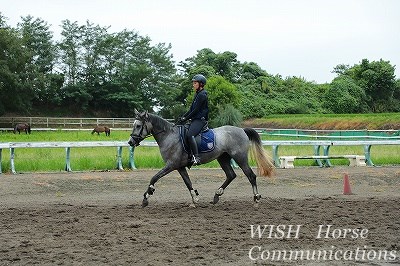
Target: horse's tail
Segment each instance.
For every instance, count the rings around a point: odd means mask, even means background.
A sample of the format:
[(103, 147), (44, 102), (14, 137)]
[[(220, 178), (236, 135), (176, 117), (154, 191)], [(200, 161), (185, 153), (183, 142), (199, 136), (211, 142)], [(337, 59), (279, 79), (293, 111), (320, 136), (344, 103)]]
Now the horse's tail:
[(254, 129), (250, 128), (246, 128), (242, 129), (244, 130), (249, 139), (253, 145), (251, 145), (251, 150), (256, 161), (258, 169), (258, 172), (260, 176), (266, 176), (271, 177), (274, 173), (274, 165), (272, 160), (271, 157), (267, 154), (262, 145), (261, 139), (259, 135)]

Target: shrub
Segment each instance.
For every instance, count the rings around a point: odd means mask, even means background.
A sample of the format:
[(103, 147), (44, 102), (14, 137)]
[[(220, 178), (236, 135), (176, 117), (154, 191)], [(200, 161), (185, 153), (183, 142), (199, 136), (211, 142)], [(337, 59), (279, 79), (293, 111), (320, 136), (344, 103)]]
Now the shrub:
[(218, 114), (212, 122), (212, 126), (215, 127), (226, 125), (238, 126), (242, 123), (243, 119), (243, 117), (239, 110), (236, 109), (233, 105), (229, 104), (223, 106), (219, 106), (218, 109), (219, 110)]

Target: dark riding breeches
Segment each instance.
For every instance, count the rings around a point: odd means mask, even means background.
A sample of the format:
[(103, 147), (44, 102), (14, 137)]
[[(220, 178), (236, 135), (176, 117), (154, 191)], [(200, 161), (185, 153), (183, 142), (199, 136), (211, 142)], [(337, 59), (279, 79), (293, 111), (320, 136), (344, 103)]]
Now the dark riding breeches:
[(192, 154), (194, 157), (193, 161), (194, 161), (195, 164), (200, 164), (200, 160), (198, 156), (198, 149), (197, 144), (195, 138), (195, 136), (199, 134), (204, 126), (205, 126), (207, 122), (204, 120), (199, 119), (195, 119), (194, 121), (193, 119), (189, 127), (189, 129), (187, 135), (187, 140), (189, 144)]
[(205, 126), (207, 122), (204, 120), (199, 119), (195, 119), (194, 121), (193, 119), (190, 125), (189, 129), (187, 133), (187, 138), (189, 139), (193, 136), (195, 136), (199, 134), (204, 126)]

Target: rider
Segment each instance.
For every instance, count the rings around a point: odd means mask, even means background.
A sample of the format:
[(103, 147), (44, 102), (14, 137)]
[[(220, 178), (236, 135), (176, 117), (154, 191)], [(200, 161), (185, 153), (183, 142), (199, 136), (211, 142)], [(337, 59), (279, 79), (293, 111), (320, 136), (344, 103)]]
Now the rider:
[(193, 165), (197, 165), (201, 164), (199, 156), (197, 144), (195, 140), (195, 136), (199, 134), (204, 126), (207, 124), (209, 117), (208, 100), (207, 91), (203, 88), (206, 84), (206, 79), (202, 74), (197, 74), (192, 78), (193, 89), (197, 92), (194, 98), (190, 108), (179, 120), (180, 123), (184, 123), (186, 121), (190, 119), (191, 121), (187, 135), (187, 140), (190, 146), (193, 157), (192, 161)]

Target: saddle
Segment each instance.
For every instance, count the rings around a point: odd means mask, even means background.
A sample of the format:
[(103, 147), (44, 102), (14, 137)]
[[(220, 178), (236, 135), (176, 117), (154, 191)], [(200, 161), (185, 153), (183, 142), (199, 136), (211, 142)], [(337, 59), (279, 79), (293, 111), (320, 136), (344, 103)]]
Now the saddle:
[[(214, 150), (215, 146), (215, 137), (214, 130), (209, 128), (207, 123), (202, 129), (201, 131), (195, 138), (198, 148), (199, 153), (205, 153)], [(180, 139), (184, 149), (186, 153), (190, 154), (190, 148), (186, 137), (189, 127), (188, 123), (185, 125), (178, 125), (179, 129)]]

